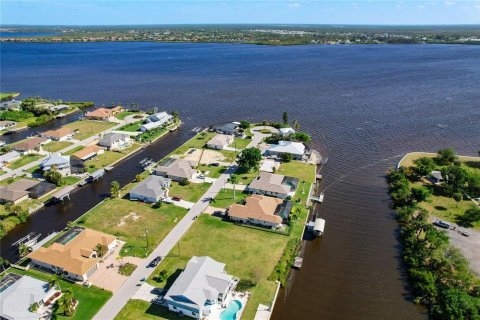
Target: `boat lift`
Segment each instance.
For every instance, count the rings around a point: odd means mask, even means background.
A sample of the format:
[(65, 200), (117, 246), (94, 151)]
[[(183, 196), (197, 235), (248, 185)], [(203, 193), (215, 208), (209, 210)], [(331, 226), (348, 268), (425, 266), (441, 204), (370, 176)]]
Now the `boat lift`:
[(24, 245), (30, 248), (34, 246), (38, 241), (38, 240), (41, 236), (41, 234), (36, 234), (33, 232), (32, 232), (18, 240), (11, 245), (21, 247), (19, 246)]
[(317, 202), (322, 203), (324, 199), (324, 194), (322, 191), (319, 196), (310, 196), (310, 200), (316, 201)]

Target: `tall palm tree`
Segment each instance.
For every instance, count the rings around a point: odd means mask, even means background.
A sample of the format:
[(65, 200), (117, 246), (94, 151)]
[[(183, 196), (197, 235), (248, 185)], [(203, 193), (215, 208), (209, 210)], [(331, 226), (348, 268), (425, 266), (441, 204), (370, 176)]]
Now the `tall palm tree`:
[(62, 297), (57, 301), (59, 301), (59, 305), (63, 307), (64, 313), (67, 316), (72, 316), (74, 313), (75, 300), (72, 289), (71, 288), (67, 288), (61, 293), (63, 293)]
[(236, 174), (232, 174), (228, 180), (233, 186), (233, 199), (235, 199), (236, 195), (235, 184), (238, 183), (238, 176)]
[(19, 255), (22, 257), (26, 256), (29, 252), (29, 248), (28, 246), (24, 244), (20, 244), (19, 249), (18, 247), (19, 253)]
[(50, 288), (57, 287), (61, 290), (60, 285), (61, 276), (57, 274), (54, 274), (50, 279), (48, 283), (50, 287)]

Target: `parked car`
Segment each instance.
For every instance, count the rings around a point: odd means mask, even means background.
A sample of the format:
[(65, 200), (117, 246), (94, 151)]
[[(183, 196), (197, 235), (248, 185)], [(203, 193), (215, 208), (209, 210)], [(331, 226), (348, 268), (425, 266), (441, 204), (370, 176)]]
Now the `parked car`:
[(164, 289), (162, 288), (157, 287), (155, 288), (151, 291), (151, 293), (159, 295), (162, 294)]
[(176, 201), (180, 201), (182, 198), (178, 196), (174, 196), (173, 195), (172, 200)]
[(201, 179), (205, 179), (205, 175), (201, 174), (197, 176), (199, 177), (197, 178)]
[(222, 216), (224, 214), (223, 211), (221, 211), (217, 210), (219, 211), (214, 211), (213, 215), (218, 216)]
[(220, 163), (216, 162), (212, 163), (210, 163), (210, 165), (216, 167), (220, 166)]
[(149, 265), (151, 267), (155, 267), (159, 264), (162, 259), (160, 256), (157, 256), (154, 260), (153, 259)]
[(432, 223), (437, 226), (445, 229), (449, 229), (450, 227), (450, 223), (440, 220), (436, 220)]
[(463, 229), (461, 229), (457, 231), (462, 235), (466, 237), (469, 237), (470, 235), (471, 234), (467, 231)]

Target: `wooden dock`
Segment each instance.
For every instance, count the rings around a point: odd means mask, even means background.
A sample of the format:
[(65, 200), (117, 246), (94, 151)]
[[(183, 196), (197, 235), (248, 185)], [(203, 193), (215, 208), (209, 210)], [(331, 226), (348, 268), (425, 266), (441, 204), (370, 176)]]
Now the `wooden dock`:
[(315, 201), (321, 203), (324, 201), (324, 194), (323, 192), (318, 196), (310, 196), (310, 200)]

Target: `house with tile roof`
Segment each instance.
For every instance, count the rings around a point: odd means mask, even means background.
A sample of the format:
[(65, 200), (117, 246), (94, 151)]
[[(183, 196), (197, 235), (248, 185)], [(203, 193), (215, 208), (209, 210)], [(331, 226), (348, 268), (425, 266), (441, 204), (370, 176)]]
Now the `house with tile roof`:
[(49, 130), (42, 133), (41, 134), (42, 137), (50, 139), (57, 141), (64, 141), (72, 138), (74, 133), (73, 130), (67, 127), (62, 127), (55, 130)]
[(108, 121), (110, 117), (111, 117), (123, 111), (123, 108), (119, 106), (112, 108), (99, 108), (92, 111), (86, 113), (85, 117), (90, 120), (95, 120)]
[(232, 221), (251, 224), (259, 225), (272, 228), (280, 226), (285, 219), (276, 212), (284, 212), (281, 210), (276, 210), (285, 202), (282, 200), (277, 198), (259, 195), (253, 195), (246, 198), (246, 202), (244, 205), (240, 204), (234, 204), (229, 207), (227, 212), (228, 216)]
[(225, 264), (218, 262), (207, 256), (201, 257), (193, 256), (189, 261), (184, 269), (167, 292), (164, 298), (168, 306), (169, 310), (187, 316), (197, 319), (202, 319), (209, 316), (212, 308), (216, 308), (224, 302), (231, 291), (234, 290), (238, 280), (225, 272)]
[(107, 248), (107, 254), (113, 251), (117, 243), (116, 237), (91, 229), (86, 229), (75, 227), (66, 232), (67, 234), (60, 238), (48, 247), (41, 247), (28, 255), (33, 265), (40, 268), (48, 270), (55, 273), (61, 274), (66, 278), (75, 281), (85, 281), (97, 270), (100, 259), (96, 251), (96, 247), (99, 243)]

